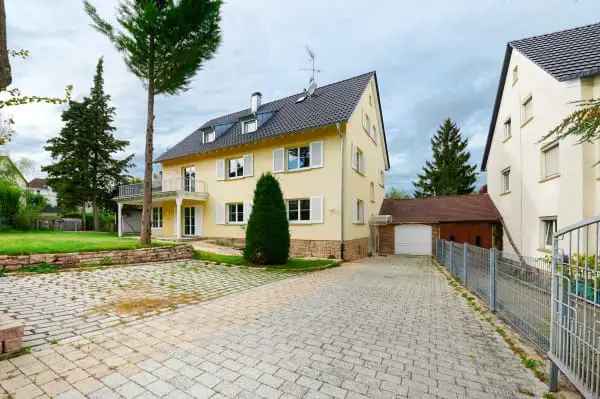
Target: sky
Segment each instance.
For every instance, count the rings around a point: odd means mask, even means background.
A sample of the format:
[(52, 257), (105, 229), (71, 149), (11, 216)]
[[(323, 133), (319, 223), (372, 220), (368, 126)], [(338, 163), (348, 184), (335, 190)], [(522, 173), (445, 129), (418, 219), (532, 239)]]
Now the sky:
[[(316, 54), (320, 84), (327, 84), (373, 70), (377, 71), (391, 166), (386, 182), (387, 186), (412, 191), (415, 178), (431, 155), (430, 139), (445, 118), (453, 118), (468, 139), (471, 161), (480, 166), (505, 48), (508, 41), (597, 22), (600, 18), (600, 2), (596, 0), (382, 0), (370, 1), (348, 0), (305, 0), (301, 2), (276, 0), (227, 0), (222, 8), (222, 42), (214, 58), (203, 65), (188, 91), (180, 95), (158, 97), (156, 105), (155, 157), (174, 145), (210, 118), (249, 107), (251, 92), (261, 91), (265, 102), (299, 92), (307, 85), (310, 74), (302, 69), (310, 67), (305, 47), (310, 46)], [(80, 0), (6, 0), (8, 46), (13, 49), (28, 49), (32, 55), (26, 60), (12, 59), (13, 85), (27, 95), (62, 96), (67, 85), (74, 85), (74, 99), (88, 95), (99, 56), (105, 59), (105, 88), (116, 108), (116, 136), (131, 141), (126, 153), (135, 155), (136, 167), (129, 173), (143, 177), (144, 136), (146, 119), (146, 97), (143, 85), (126, 67), (121, 56), (107, 40), (92, 28)], [(47, 140), (57, 135), (62, 127), (60, 115), (65, 106), (47, 105), (28, 105), (11, 108), (2, 116), (14, 118), (16, 134), (6, 149), (14, 160), (25, 158), (33, 161), (33, 168), (26, 172), (28, 178), (44, 176), (39, 168), (52, 160), (43, 147)], [(102, 16), (113, 21), (118, 0), (92, 0)], [(480, 175), (479, 183), (485, 182), (485, 175)]]

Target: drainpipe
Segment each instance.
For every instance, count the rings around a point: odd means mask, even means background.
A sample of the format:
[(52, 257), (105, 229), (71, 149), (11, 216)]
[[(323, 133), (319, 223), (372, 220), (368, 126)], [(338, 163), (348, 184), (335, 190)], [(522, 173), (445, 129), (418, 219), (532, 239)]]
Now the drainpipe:
[(342, 260), (344, 259), (344, 249), (345, 245), (344, 240), (344, 175), (345, 161), (344, 157), (345, 137), (341, 130), (341, 124), (338, 122), (336, 125), (337, 132), (341, 139), (340, 150), (341, 165), (340, 202), (340, 229), (341, 227), (340, 233), (341, 245), (340, 249), (341, 251), (340, 255)]

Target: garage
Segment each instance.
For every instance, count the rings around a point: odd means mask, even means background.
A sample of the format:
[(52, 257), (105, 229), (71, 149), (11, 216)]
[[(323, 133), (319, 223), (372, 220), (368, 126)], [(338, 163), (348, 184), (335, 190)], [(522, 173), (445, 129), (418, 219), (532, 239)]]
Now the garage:
[(409, 199), (384, 199), (379, 215), (371, 221), (377, 231), (375, 242), (378, 254), (385, 255), (399, 254), (416, 255), (431, 255), (437, 239), (442, 239), (459, 243), (466, 243), (485, 248), (502, 248), (502, 226), (498, 211), (486, 193), (476, 194)]
[(431, 255), (432, 247), (432, 228), (430, 225), (418, 224), (404, 224), (400, 225), (396, 225), (394, 234), (395, 238), (394, 253), (397, 254), (422, 255)]

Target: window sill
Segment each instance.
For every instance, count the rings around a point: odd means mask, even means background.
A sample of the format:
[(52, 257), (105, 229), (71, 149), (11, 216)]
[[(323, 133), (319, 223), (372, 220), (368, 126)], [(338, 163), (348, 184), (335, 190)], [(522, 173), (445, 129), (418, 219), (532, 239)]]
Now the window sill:
[(295, 173), (304, 172), (316, 169), (322, 168), (324, 166), (309, 166), (311, 167), (306, 167), (295, 169), (287, 169), (284, 171), (278, 173), (280, 173), (284, 172), (285, 173)]
[(365, 222), (358, 222), (354, 221), (353, 224), (356, 225), (365, 225)]
[(543, 178), (538, 181), (538, 183), (542, 183), (553, 180), (560, 177), (560, 174), (556, 174), (546, 177)]
[(250, 177), (252, 176), (238, 176), (236, 177), (228, 177), (224, 180), (227, 181), (232, 181), (239, 180)]
[(529, 118), (525, 121), (521, 123), (521, 128), (522, 128), (529, 124), (534, 118), (533, 116)]
[(161, 227), (151, 227), (151, 230), (155, 231), (156, 230), (161, 230), (163, 229), (162, 225)]
[(367, 175), (365, 173), (360, 171), (357, 169), (353, 168), (354, 171), (358, 174), (364, 177)]
[(511, 192), (510, 190), (505, 192), (500, 193), (501, 196), (509, 195)]
[(240, 226), (242, 226), (246, 224), (245, 222), (228, 222), (226, 223), (225, 224), (225, 225)]
[(308, 221), (289, 221), (287, 222), (291, 225), (310, 225), (318, 223), (311, 220)]
[(546, 248), (538, 248), (537, 251), (540, 252), (548, 254), (551, 254), (552, 253), (552, 249)]
[(513, 135), (509, 136), (503, 139), (502, 142), (503, 143), (505, 143), (509, 141), (512, 137), (512, 136)]

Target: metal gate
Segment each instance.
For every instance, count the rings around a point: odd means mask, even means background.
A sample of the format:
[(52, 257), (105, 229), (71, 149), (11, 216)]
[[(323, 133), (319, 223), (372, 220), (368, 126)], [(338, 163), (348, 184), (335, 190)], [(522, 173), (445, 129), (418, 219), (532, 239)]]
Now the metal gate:
[(549, 356), (553, 363), (551, 374), (551, 391), (557, 388), (559, 370), (571, 381), (587, 399), (600, 399), (600, 216), (562, 229), (554, 235), (552, 265), (553, 282), (552, 287), (551, 333)]

